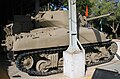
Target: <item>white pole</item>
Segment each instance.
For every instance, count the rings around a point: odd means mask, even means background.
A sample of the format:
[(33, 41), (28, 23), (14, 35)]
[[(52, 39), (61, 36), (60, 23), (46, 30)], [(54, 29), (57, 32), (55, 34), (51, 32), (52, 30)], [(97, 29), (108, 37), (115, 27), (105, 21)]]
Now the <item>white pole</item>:
[(74, 51), (74, 49), (79, 49), (78, 45), (77, 44), (77, 27), (76, 14), (76, 0), (68, 0), (69, 4), (69, 30), (70, 32), (69, 37), (70, 41), (68, 42), (70, 42), (69, 46), (67, 50), (70, 51)]
[(76, 11), (76, 0), (68, 0), (69, 4), (69, 46), (67, 50), (63, 52), (64, 64), (64, 72), (63, 70), (64, 75), (65, 75), (71, 78), (80, 78), (80, 77), (85, 75), (85, 52), (83, 48), (82, 46), (81, 48), (83, 49), (81, 50), (80, 50), (78, 45), (77, 46), (77, 42), (78, 40), (78, 44), (80, 44), (80, 47), (81, 45), (79, 41), (78, 39), (77, 41), (77, 26)]

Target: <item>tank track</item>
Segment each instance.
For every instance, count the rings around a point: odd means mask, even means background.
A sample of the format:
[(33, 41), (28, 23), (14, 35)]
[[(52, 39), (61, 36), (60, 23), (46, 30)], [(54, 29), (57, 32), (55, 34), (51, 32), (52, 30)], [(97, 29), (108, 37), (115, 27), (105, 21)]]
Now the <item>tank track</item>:
[(66, 48), (66, 47), (62, 48), (56, 48), (50, 49), (46, 49), (35, 51), (25, 53), (21, 54), (17, 57), (17, 60), (16, 65), (19, 69), (20, 70), (27, 73), (31, 75), (35, 75), (44, 76), (55, 74), (64, 72), (63, 71), (63, 69), (60, 69), (48, 72), (39, 72), (32, 70), (28, 70), (24, 68), (20, 62), (23, 57), (26, 56), (40, 53), (41, 54), (44, 52), (50, 52), (57, 51), (61, 52), (67, 49)]
[[(93, 45), (93, 43), (90, 45), (91, 44), (83, 45), (83, 47), (85, 50), (94, 48), (95, 47), (110, 46), (113, 42), (109, 41), (106, 42), (98, 43), (94, 43)], [(105, 60), (101, 61), (88, 64), (85, 65), (88, 67), (93, 66), (105, 63), (109, 62), (113, 59), (115, 54), (109, 51), (110, 55), (111, 54), (110, 58), (104, 61)], [(90, 52), (85, 51), (88, 52), (86, 54)]]
[[(52, 54), (50, 52), (58, 51), (56, 52), (60, 53), (64, 53), (62, 52), (66, 50), (68, 46), (63, 46), (65, 47), (61, 47), (57, 48), (59, 47), (56, 48), (42, 49), (35, 51), (28, 52), (24, 52), (18, 56), (16, 61), (16, 65), (18, 69), (31, 75), (40, 76), (45, 76), (54, 74), (61, 73), (63, 72), (63, 68), (58, 68), (58, 69), (46, 72), (38, 72), (34, 70), (24, 68), (21, 62), (20, 62), (23, 57), (30, 55), (30, 56), (35, 54), (39, 54), (37, 53), (42, 54), (43, 52), (46, 53)], [(112, 43), (109, 41), (105, 42), (102, 42), (102, 44), (100, 43), (84, 44), (83, 46), (85, 50), (88, 49), (95, 47), (95, 46), (100, 47), (108, 45), (108, 46)], [(106, 63), (110, 61), (114, 58), (114, 54), (112, 54), (109, 59), (105, 60), (106, 61), (101, 61), (94, 63), (86, 64), (86, 66), (91, 66), (98, 65), (104, 63)]]

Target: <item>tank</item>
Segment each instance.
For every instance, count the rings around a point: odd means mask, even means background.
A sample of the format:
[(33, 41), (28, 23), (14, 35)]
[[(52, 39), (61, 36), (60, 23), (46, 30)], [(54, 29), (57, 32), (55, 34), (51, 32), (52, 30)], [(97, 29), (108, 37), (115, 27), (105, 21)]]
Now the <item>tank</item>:
[[(30, 27), (24, 25), (29, 25), (24, 23), (28, 23), (28, 20), (24, 21), (23, 18), (21, 20), (17, 21), (19, 19), (14, 20), (15, 22), (6, 26), (4, 29), (6, 33), (6, 41), (4, 45), (6, 46), (7, 51), (9, 51), (9, 58), (13, 60), (16, 64), (17, 68), (22, 71), (32, 75), (39, 75), (43, 76), (63, 72), (63, 51), (64, 51), (68, 48), (69, 42), (69, 38), (68, 19), (68, 11), (39, 11), (39, 13), (34, 17), (29, 18), (30, 25), (31, 23)], [(106, 35), (103, 33), (92, 27), (90, 28), (85, 27), (81, 26), (82, 20), (79, 15), (78, 21), (78, 25), (79, 39), (82, 45), (85, 50), (86, 60), (86, 66), (91, 66), (100, 64), (108, 62), (112, 60), (117, 50), (117, 45), (110, 39), (106, 39)], [(26, 28), (26, 27), (30, 30), (25, 30)]]

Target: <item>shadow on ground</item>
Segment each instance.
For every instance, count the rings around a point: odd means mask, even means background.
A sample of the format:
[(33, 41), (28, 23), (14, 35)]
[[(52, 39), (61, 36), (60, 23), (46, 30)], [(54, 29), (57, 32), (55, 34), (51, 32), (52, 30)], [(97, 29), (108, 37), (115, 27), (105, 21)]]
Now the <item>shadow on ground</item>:
[(1, 53), (0, 51), (0, 79), (10, 79), (9, 75), (8, 74), (8, 68), (11, 64), (10, 63), (7, 59), (6, 53)]

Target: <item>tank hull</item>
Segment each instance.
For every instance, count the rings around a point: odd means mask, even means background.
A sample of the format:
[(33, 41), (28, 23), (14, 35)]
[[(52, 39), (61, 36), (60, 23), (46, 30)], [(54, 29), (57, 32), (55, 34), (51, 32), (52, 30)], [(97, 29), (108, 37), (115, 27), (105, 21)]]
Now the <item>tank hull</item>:
[[(29, 33), (24, 34), (20, 34), (14, 38), (16, 38), (16, 39), (13, 44), (13, 48), (12, 51), (16, 51), (29, 50), (35, 49), (46, 48), (54, 47), (67, 46), (69, 45), (69, 33), (68, 29), (59, 27), (49, 27), (45, 28), (42, 28), (34, 30)], [(108, 41), (107, 39), (106, 41), (105, 35), (103, 33), (99, 32), (95, 29), (91, 28), (90, 29), (83, 27), (82, 26), (79, 30), (79, 38), (81, 43), (84, 44), (90, 43), (101, 42)], [(96, 37), (97, 36), (99, 37)]]

